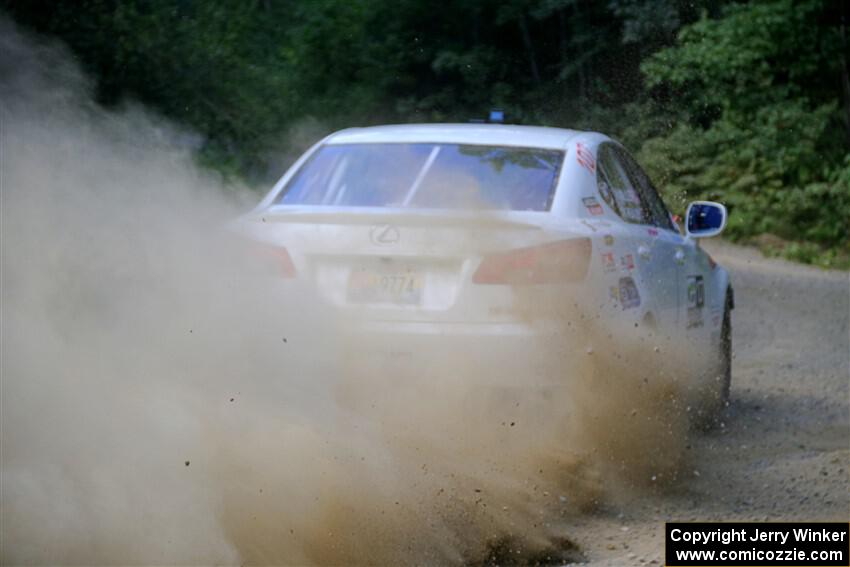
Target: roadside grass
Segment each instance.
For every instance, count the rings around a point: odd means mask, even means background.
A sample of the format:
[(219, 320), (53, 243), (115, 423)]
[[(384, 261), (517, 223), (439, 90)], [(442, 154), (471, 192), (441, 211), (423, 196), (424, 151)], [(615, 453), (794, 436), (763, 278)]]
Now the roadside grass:
[(777, 257), (826, 269), (845, 270), (850, 270), (850, 242), (843, 246), (827, 247), (810, 242), (802, 241), (789, 241), (772, 234), (766, 233), (754, 237), (742, 239), (728, 239), (732, 242), (739, 244), (754, 246), (763, 254), (768, 257)]

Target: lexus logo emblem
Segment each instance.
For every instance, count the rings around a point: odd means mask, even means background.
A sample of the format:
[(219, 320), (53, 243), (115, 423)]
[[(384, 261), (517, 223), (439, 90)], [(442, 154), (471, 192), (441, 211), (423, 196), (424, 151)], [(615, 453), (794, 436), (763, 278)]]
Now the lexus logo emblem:
[(399, 241), (400, 237), (399, 229), (391, 225), (376, 225), (371, 228), (370, 233), (370, 239), (374, 245), (386, 245), (393, 244)]

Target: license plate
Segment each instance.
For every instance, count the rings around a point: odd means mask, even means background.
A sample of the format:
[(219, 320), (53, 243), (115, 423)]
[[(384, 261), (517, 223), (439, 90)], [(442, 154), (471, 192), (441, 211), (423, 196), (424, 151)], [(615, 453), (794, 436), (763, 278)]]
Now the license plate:
[(388, 272), (366, 269), (357, 269), (351, 272), (348, 284), (348, 297), (349, 301), (360, 303), (387, 303), (407, 305), (417, 305), (421, 303), (423, 284), (423, 278), (417, 271), (409, 270)]

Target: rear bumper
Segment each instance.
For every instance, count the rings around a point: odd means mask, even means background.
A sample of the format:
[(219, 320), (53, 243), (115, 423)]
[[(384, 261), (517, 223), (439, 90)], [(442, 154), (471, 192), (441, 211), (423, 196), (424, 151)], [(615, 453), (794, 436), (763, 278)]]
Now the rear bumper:
[(533, 340), (544, 335), (545, 331), (524, 323), (505, 322), (501, 323), (440, 322), (424, 321), (367, 321), (359, 324), (355, 331), (375, 337), (390, 337), (399, 338), (406, 337), (410, 340), (435, 336), (448, 337), (489, 339), (498, 341), (499, 339), (520, 340)]
[(521, 386), (533, 377), (538, 384), (541, 378), (557, 380), (558, 358), (582, 352), (580, 345), (572, 344), (568, 338), (552, 329), (519, 323), (468, 323), (398, 322), (368, 321), (346, 330), (344, 343), (348, 351), (347, 362), (361, 371), (384, 373), (400, 373), (408, 377), (432, 378), (455, 375), (460, 379), (480, 380), (487, 384), (509, 387)]

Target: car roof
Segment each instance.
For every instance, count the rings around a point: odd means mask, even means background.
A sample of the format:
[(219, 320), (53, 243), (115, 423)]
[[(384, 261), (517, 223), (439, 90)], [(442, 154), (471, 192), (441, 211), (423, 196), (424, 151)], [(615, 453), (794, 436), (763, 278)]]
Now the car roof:
[(344, 129), (331, 135), (324, 142), (328, 144), (394, 143), (445, 143), (529, 147), (557, 149), (565, 149), (569, 140), (583, 132), (573, 130), (547, 127), (492, 124), (406, 124)]

